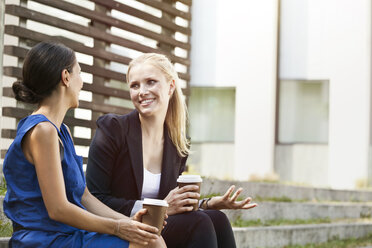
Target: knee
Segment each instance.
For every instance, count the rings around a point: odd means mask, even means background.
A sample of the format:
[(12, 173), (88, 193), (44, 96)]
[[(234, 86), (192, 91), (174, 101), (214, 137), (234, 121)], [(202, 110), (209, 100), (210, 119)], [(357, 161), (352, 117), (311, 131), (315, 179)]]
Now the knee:
[(214, 224), (223, 225), (223, 226), (230, 225), (230, 222), (228, 218), (224, 212), (217, 210), (207, 210), (206, 212)]
[(201, 228), (199, 229), (206, 231), (204, 230), (214, 229), (214, 227), (213, 222), (209, 216), (202, 211), (196, 211), (194, 212), (193, 212), (192, 216), (193, 220), (194, 218), (195, 228)]

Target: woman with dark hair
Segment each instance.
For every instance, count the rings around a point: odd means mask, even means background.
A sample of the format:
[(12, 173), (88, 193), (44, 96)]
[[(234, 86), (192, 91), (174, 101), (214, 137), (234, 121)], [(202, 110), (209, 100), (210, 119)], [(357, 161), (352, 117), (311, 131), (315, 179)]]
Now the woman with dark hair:
[(165, 247), (164, 241), (156, 235), (157, 229), (139, 222), (140, 218), (147, 210), (142, 210), (131, 219), (111, 209), (92, 196), (86, 186), (82, 164), (82, 158), (76, 154), (70, 132), (67, 126), (62, 122), (68, 109), (78, 107), (78, 97), (83, 84), (80, 74), (80, 67), (72, 50), (61, 44), (47, 42), (43, 42), (38, 44), (29, 51), (24, 61), (23, 68), (23, 80), (13, 83), (13, 90), (17, 100), (38, 105), (32, 114), (19, 122), (16, 136), (5, 157), (3, 170), (8, 188), (4, 202), (4, 212), (13, 223), (14, 232), (10, 241), (10, 247), (128, 247), (130, 241), (130, 246), (138, 246)]
[(186, 130), (187, 110), (180, 86), (179, 79), (174, 67), (167, 57), (161, 54), (147, 53), (133, 60), (129, 65), (126, 77), (130, 95), (135, 110), (127, 115), (118, 115), (110, 114), (100, 117), (97, 121), (97, 130), (90, 147), (87, 170), (87, 184), (92, 193), (104, 203), (113, 209), (128, 216), (134, 215), (141, 209), (144, 198), (165, 199), (169, 203), (167, 224), (163, 230), (162, 235), (168, 247), (180, 248), (185, 247), (197, 247), (210, 248), (221, 247), (232, 248), (236, 246), (231, 226), (228, 219), (219, 209), (249, 209), (256, 206), (249, 197), (240, 202), (236, 200), (243, 189), (239, 189), (233, 194), (234, 186), (230, 187), (224, 195), (207, 199), (200, 202), (200, 207), (204, 211), (193, 211), (192, 204), (196, 204), (200, 196), (196, 191), (199, 186), (189, 185), (181, 188), (177, 187), (177, 178), (184, 170), (189, 151), (189, 143), (186, 137)]

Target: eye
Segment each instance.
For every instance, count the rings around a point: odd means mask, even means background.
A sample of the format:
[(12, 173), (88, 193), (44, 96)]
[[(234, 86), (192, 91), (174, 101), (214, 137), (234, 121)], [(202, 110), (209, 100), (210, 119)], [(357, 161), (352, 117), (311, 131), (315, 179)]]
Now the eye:
[(130, 83), (130, 88), (133, 89), (137, 89), (139, 86), (139, 84), (137, 83), (132, 83), (131, 85)]
[(152, 79), (149, 79), (147, 82), (148, 85), (152, 85), (156, 83), (157, 83), (157, 81)]

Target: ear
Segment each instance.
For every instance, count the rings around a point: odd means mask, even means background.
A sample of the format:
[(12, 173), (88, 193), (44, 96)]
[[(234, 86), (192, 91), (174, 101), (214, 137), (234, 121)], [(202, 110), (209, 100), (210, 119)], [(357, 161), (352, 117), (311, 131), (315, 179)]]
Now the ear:
[(61, 80), (63, 85), (67, 87), (69, 87), (70, 83), (70, 74), (67, 69), (64, 69), (61, 73)]
[(172, 96), (176, 88), (175, 84), (175, 80), (174, 79), (170, 81), (169, 95)]

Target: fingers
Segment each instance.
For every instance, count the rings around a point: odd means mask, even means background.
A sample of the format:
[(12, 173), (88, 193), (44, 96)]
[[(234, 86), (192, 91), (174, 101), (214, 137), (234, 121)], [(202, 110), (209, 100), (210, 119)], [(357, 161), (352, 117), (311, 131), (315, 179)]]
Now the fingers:
[(223, 198), (228, 199), (232, 193), (235, 188), (235, 185), (234, 185), (230, 186), (230, 187), (223, 196)]
[(185, 199), (195, 199), (199, 200), (200, 198), (200, 194), (195, 192), (187, 192), (180, 194), (178, 197), (178, 199), (182, 200)]
[(156, 234), (158, 229), (156, 228), (155, 227), (156, 231), (155, 233), (150, 233), (146, 231), (142, 230), (139, 231), (139, 233), (144, 239), (148, 239), (148, 241), (150, 241), (157, 238), (158, 237), (157, 234)]
[(148, 234), (147, 237), (152, 238), (150, 237), (154, 237), (156, 238), (157, 236), (150, 233), (157, 233), (158, 231), (159, 230), (155, 227), (142, 223), (139, 223), (138, 221), (137, 225), (141, 230), (142, 231), (147, 231), (144, 233)]
[(147, 209), (142, 209), (138, 211), (132, 218), (134, 220), (140, 222), (142, 221), (142, 216), (146, 214), (147, 213)]
[(186, 198), (188, 199), (181, 200), (180, 203), (181, 206), (190, 205), (197, 204), (198, 202), (198, 200), (196, 199), (192, 199)]
[(184, 186), (180, 188), (179, 187), (178, 193), (181, 194), (185, 192), (196, 191), (200, 190), (198, 189), (200, 188), (196, 185), (188, 185)]
[(242, 207), (242, 209), (250, 209), (255, 207), (258, 206), (256, 203), (251, 203), (253, 204), (248, 204)]
[(189, 212), (193, 211), (193, 206), (186, 206), (179, 208), (179, 209), (181, 213), (184, 212)]
[(235, 202), (238, 196), (239, 196), (243, 189), (241, 188), (239, 188), (233, 195), (230, 200), (233, 202)]

